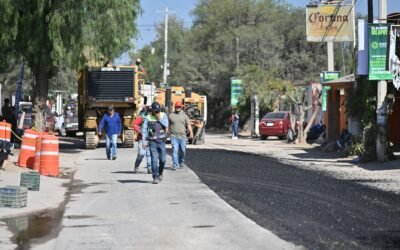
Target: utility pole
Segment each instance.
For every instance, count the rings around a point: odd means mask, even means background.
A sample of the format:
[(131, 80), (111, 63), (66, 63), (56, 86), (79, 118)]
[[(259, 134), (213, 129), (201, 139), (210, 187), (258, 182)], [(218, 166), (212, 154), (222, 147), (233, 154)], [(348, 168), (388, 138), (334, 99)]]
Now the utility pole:
[[(377, 159), (380, 163), (385, 161), (387, 141), (387, 116), (386, 107), (387, 105), (385, 99), (387, 92), (387, 82), (383, 80), (379, 81), (378, 80), (377, 91), (377, 128), (376, 149)], [(386, 23), (387, 15), (387, 0), (379, 0), (379, 14), (378, 18), (380, 23)]]
[(334, 46), (332, 41), (328, 41), (327, 43), (327, 47), (328, 63), (328, 71), (334, 71)]
[(353, 50), (355, 50), (357, 42), (356, 35), (356, 24), (355, 7), (355, 0), (352, 0), (352, 18), (353, 22), (352, 20), (353, 32)]
[(373, 23), (373, 0), (368, 0), (368, 23)]
[(166, 83), (166, 87), (169, 87), (168, 80), (167, 82), (168, 72), (168, 17), (169, 13), (168, 8), (166, 8), (164, 14), (165, 12), (165, 19), (164, 38), (164, 57), (163, 76), (163, 81), (165, 85)]
[(239, 37), (236, 37), (236, 67), (237, 71), (239, 69), (240, 61), (239, 45)]

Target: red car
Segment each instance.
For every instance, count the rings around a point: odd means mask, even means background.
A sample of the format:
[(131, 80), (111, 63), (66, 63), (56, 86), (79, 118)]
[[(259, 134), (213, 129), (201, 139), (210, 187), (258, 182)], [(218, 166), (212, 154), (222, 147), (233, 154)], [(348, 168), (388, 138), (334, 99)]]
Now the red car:
[(289, 116), (290, 112), (280, 111), (282, 112), (271, 112), (264, 116), (260, 122), (259, 126), (259, 130), (260, 136), (262, 140), (266, 140), (268, 136), (277, 136), (280, 138), (278, 139), (283, 139), (287, 136), (288, 130), (290, 127), (290, 118)]

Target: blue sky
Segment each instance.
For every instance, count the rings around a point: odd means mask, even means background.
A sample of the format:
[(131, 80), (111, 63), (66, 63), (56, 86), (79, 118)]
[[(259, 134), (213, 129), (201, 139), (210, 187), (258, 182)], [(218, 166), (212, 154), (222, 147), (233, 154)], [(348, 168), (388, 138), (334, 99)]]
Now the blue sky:
[[(156, 36), (154, 25), (163, 21), (164, 17), (163, 13), (159, 13), (167, 7), (179, 18), (184, 20), (185, 23), (190, 23), (192, 19), (190, 14), (197, 2), (197, 0), (141, 0), (141, 5), (144, 11), (137, 21), (139, 32), (138, 38), (134, 40), (135, 49), (139, 49), (154, 40)], [(388, 13), (395, 12), (400, 12), (400, 0), (387, 0), (388, 4)], [(367, 0), (357, 0), (356, 7), (356, 11), (365, 14), (367, 13)], [(298, 7), (305, 7), (309, 0), (287, 0), (285, 1)], [(118, 59), (116, 64), (127, 64), (129, 59), (126, 53)], [(375, 0), (374, 10), (375, 8), (375, 17), (377, 14), (378, 0)]]

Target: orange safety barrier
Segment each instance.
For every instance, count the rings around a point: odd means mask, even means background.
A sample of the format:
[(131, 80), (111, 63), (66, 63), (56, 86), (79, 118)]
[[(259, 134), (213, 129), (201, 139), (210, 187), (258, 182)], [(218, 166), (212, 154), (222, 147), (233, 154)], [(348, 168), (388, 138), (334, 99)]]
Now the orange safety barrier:
[(18, 161), (18, 165), (23, 168), (27, 167), (29, 168), (33, 168), (34, 163), (35, 153), (36, 139), (40, 133), (35, 131), (31, 129), (26, 129), (24, 132), (23, 139), (21, 147)]
[(35, 155), (34, 160), (33, 170), (38, 171), (40, 170), (40, 156), (41, 150), (42, 136), (44, 135), (40, 134), (36, 139), (35, 151)]
[(11, 138), (11, 130), (12, 126), (11, 124), (4, 121), (2, 122), (0, 122), (0, 140), (1, 140), (5, 141), (10, 142)]
[(44, 135), (42, 138), (41, 146), (40, 159), (40, 174), (48, 176), (58, 176), (59, 174), (59, 144), (58, 137), (57, 137), (53, 135)]

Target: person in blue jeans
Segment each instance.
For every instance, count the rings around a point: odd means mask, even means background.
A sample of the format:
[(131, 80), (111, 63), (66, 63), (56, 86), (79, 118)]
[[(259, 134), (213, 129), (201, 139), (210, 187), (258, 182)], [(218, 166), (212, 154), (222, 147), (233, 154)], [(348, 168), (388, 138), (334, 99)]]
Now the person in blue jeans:
[(101, 136), (103, 128), (105, 129), (106, 141), (106, 155), (108, 160), (113, 159), (111, 160), (116, 160), (117, 156), (116, 153), (118, 136), (121, 134), (122, 128), (121, 120), (119, 114), (115, 112), (113, 105), (108, 107), (108, 112), (103, 116), (98, 128), (98, 132), (100, 136)]
[(175, 170), (179, 168), (184, 168), (185, 164), (186, 143), (187, 139), (186, 135), (186, 131), (189, 131), (189, 138), (193, 138), (193, 133), (189, 118), (185, 112), (182, 109), (183, 106), (181, 102), (175, 102), (175, 108), (174, 112), (169, 114), (171, 142), (173, 152), (172, 156), (173, 162), (172, 170)]
[(142, 132), (143, 148), (145, 149), (149, 146), (152, 162), (152, 166), (153, 184), (157, 184), (163, 180), (163, 173), (166, 161), (166, 149), (165, 144), (167, 137), (169, 124), (168, 117), (165, 113), (161, 112), (161, 107), (158, 102), (154, 102), (151, 107), (151, 113), (147, 115), (143, 123), (142, 128)]
[(144, 157), (145, 156), (146, 156), (147, 166), (147, 173), (150, 174), (152, 173), (152, 168), (150, 148), (148, 146), (145, 150), (142, 146), (143, 145), (142, 138), (142, 126), (144, 122), (144, 120), (147, 115), (147, 110), (146, 106), (144, 106), (137, 117), (134, 119), (133, 124), (132, 123), (134, 129), (137, 134), (136, 138), (138, 143), (138, 151), (134, 166), (134, 173), (138, 173), (139, 167)]
[(239, 120), (239, 114), (238, 116), (237, 112), (232, 112), (232, 114), (230, 118), (231, 125), (232, 129), (232, 139), (238, 139)]

